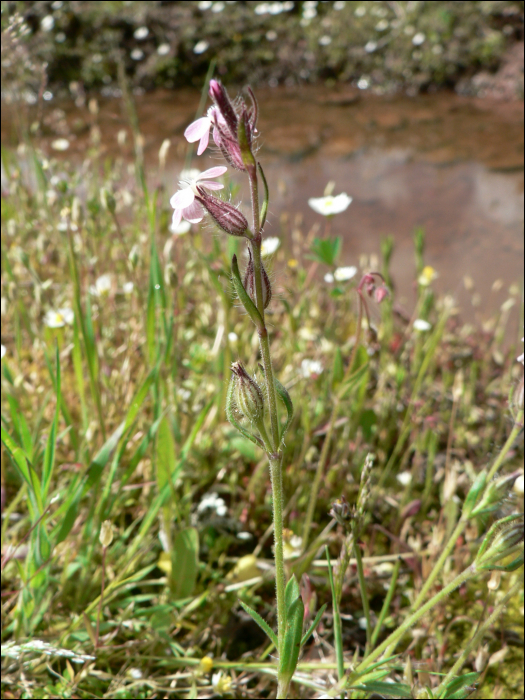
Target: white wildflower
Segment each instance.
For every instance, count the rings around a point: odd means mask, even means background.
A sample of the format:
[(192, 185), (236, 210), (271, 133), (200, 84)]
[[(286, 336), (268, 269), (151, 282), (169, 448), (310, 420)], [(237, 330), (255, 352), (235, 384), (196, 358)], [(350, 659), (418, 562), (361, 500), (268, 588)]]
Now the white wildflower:
[(273, 254), (280, 246), (281, 242), (279, 238), (275, 237), (270, 237), (263, 240), (261, 247), (261, 252), (262, 256), (268, 256)]
[(70, 144), (68, 140), (64, 138), (60, 138), (55, 140), (51, 143), (51, 146), (54, 150), (59, 151), (65, 151), (69, 148)]
[(204, 53), (209, 48), (209, 44), (206, 40), (202, 40), (198, 42), (197, 43), (193, 48), (193, 52), (198, 55)]
[(339, 282), (347, 281), (351, 279), (355, 276), (357, 272), (357, 268), (354, 266), (348, 266), (346, 267), (337, 268), (334, 273), (334, 279)]
[(74, 320), (74, 313), (72, 309), (68, 308), (63, 308), (56, 310), (50, 310), (46, 312), (44, 319), (44, 324), (50, 328), (59, 328), (64, 326), (67, 324), (71, 325)]
[(149, 31), (147, 27), (143, 26), (142, 26), (138, 28), (137, 28), (134, 33), (134, 38), (138, 40), (140, 40), (144, 39), (149, 35)]
[(331, 216), (345, 211), (352, 201), (352, 197), (349, 197), (346, 193), (342, 193), (336, 196), (328, 196), (317, 198), (310, 198), (308, 201), (309, 206), (318, 213), (324, 216)]
[(323, 370), (322, 362), (307, 359), (303, 359), (301, 365), (300, 372), (304, 378), (315, 378), (321, 374)]
[(201, 513), (207, 510), (213, 510), (220, 517), (224, 517), (227, 513), (227, 507), (225, 501), (221, 498), (215, 493), (211, 493), (204, 496), (197, 508), (197, 512)]
[(414, 329), (423, 332), (429, 331), (432, 327), (430, 323), (423, 319), (416, 319), (413, 324)]
[(104, 297), (108, 295), (111, 289), (112, 283), (112, 276), (109, 274), (105, 274), (96, 279), (95, 285), (91, 285), (89, 290), (92, 295), (99, 297)]
[(407, 471), (405, 471), (400, 473), (396, 476), (397, 480), (401, 485), (406, 486), (411, 482), (412, 477), (411, 472)]

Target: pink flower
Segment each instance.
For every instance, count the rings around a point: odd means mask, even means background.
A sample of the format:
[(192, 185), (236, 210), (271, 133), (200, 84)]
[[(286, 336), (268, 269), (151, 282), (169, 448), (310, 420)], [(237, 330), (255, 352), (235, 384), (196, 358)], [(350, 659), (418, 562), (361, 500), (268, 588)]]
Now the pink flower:
[(201, 173), (192, 180), (179, 182), (181, 189), (174, 194), (170, 200), (170, 204), (174, 208), (174, 212), (172, 222), (172, 227), (175, 228), (180, 224), (182, 218), (192, 223), (198, 223), (202, 220), (204, 215), (202, 207), (196, 199), (198, 185), (209, 190), (217, 190), (222, 189), (224, 185), (205, 178), (216, 178), (224, 174), (228, 169), (224, 166), (219, 166), (207, 170)]
[(213, 106), (208, 109), (206, 116), (198, 119), (187, 127), (184, 133), (185, 138), (189, 143), (193, 143), (199, 141), (197, 155), (201, 155), (208, 146), (210, 129), (213, 124), (213, 115), (216, 108)]

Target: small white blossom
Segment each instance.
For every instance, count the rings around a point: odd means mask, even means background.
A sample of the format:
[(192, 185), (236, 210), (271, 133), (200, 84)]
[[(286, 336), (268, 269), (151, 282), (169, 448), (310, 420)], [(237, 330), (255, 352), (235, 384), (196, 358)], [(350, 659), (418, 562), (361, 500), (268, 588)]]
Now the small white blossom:
[(218, 517), (224, 517), (227, 513), (227, 507), (225, 501), (221, 498), (215, 493), (211, 493), (204, 496), (197, 508), (197, 512), (201, 513), (206, 510), (214, 510)]
[(194, 53), (199, 55), (200, 54), (204, 53), (209, 47), (209, 43), (205, 40), (201, 40), (194, 46), (193, 51)]
[(225, 7), (225, 3), (223, 2), (214, 2), (212, 6), (211, 11), (214, 13), (219, 13), (223, 11)]
[(228, 333), (228, 338), (231, 343), (236, 343), (238, 340), (238, 336), (235, 332), (232, 332)]
[(346, 193), (342, 193), (336, 196), (328, 196), (317, 198), (310, 198), (308, 201), (309, 206), (318, 213), (324, 216), (331, 216), (345, 211), (352, 201), (352, 197), (349, 197)]
[(157, 54), (160, 56), (164, 56), (168, 54), (169, 54), (171, 48), (169, 43), (161, 43), (157, 48)]
[(178, 388), (176, 392), (179, 397), (184, 401), (188, 401), (191, 396), (191, 391), (188, 390), (183, 388)]
[(138, 28), (137, 28), (134, 33), (134, 38), (138, 40), (140, 40), (144, 39), (149, 35), (149, 31), (147, 27), (143, 26), (142, 26)]
[(143, 675), (141, 670), (137, 668), (132, 668), (128, 669), (128, 671), (129, 675), (135, 680), (137, 680), (141, 679)]
[(261, 252), (262, 256), (268, 256), (273, 254), (280, 246), (281, 242), (279, 238), (275, 237), (270, 237), (263, 240), (261, 247)]
[(50, 31), (54, 28), (55, 24), (54, 16), (50, 15), (46, 15), (46, 16), (42, 18), (40, 25), (42, 30), (45, 31)]
[(407, 471), (398, 474), (396, 478), (401, 485), (406, 486), (411, 482), (412, 477), (411, 472)]
[(321, 46), (325, 46), (329, 45), (332, 41), (332, 38), (328, 35), (324, 35), (320, 37), (318, 42)]
[(377, 42), (371, 40), (369, 41), (368, 41), (364, 48), (365, 52), (367, 53), (371, 53), (375, 52), (378, 46)]
[(136, 48), (131, 51), (130, 56), (133, 60), (137, 61), (141, 60), (144, 56), (144, 52), (140, 49)]
[(96, 279), (95, 285), (91, 285), (89, 290), (92, 295), (99, 297), (103, 297), (108, 295), (111, 289), (112, 283), (112, 278), (110, 274), (105, 274)]
[(423, 332), (429, 331), (432, 327), (430, 323), (423, 319), (416, 319), (413, 324), (414, 329)]
[(339, 282), (347, 281), (351, 279), (355, 276), (357, 272), (357, 268), (354, 266), (345, 267), (337, 268), (334, 273), (334, 279)]
[(331, 273), (326, 273), (324, 276), (324, 281), (328, 283), (328, 284), (332, 284), (334, 281), (334, 275)]
[(418, 46), (419, 46), (423, 44), (426, 38), (425, 34), (421, 32), (418, 32), (413, 36), (412, 41), (413, 45)]
[(321, 362), (307, 359), (303, 359), (301, 363), (300, 371), (303, 377), (308, 378), (315, 378), (322, 373), (323, 369)]
[(70, 144), (68, 140), (64, 138), (60, 138), (55, 140), (51, 143), (51, 146), (54, 150), (59, 151), (66, 151), (69, 147)]
[(64, 326), (67, 324), (72, 325), (74, 318), (74, 312), (69, 308), (60, 308), (62, 309), (48, 311), (45, 315), (44, 320), (45, 325), (51, 328), (59, 328)]
[(224, 675), (222, 671), (220, 671), (212, 675), (212, 684), (213, 690), (221, 696), (230, 691), (231, 687), (231, 679), (229, 675)]
[(198, 7), (200, 11), (205, 11), (211, 8), (212, 4), (211, 0), (203, 0), (198, 3)]
[(132, 293), (134, 288), (134, 282), (130, 281), (123, 284), (123, 288), (122, 289), (124, 294), (128, 295)]

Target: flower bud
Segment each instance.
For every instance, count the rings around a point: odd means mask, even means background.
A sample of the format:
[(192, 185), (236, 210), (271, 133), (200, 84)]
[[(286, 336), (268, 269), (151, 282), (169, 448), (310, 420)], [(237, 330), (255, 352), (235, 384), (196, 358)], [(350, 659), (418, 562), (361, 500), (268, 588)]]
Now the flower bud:
[(213, 79), (210, 81), (209, 94), (217, 107), (232, 137), (236, 140), (237, 132), (237, 128), (238, 120), (232, 103), (225, 88), (219, 81)]
[(264, 399), (262, 391), (256, 382), (246, 371), (240, 362), (234, 362), (231, 367), (236, 383), (234, 393), (236, 403), (239, 410), (243, 415), (251, 421), (257, 424), (262, 420), (264, 413)]
[(350, 506), (344, 495), (331, 504), (332, 505), (329, 514), (332, 517), (341, 525), (346, 529), (349, 529), (350, 522), (354, 515)]
[(99, 538), (99, 540), (103, 547), (107, 548), (111, 543), (113, 539), (113, 531), (112, 524), (110, 520), (106, 520), (102, 523)]
[[(475, 561), (476, 568), (479, 570), (483, 569), (487, 570), (491, 570), (495, 568), (499, 570), (514, 570), (523, 564), (524, 521), (522, 515), (509, 516), (496, 523), (490, 530), (481, 546)], [(498, 563), (510, 556), (519, 555), (513, 561), (504, 565), (498, 565)], [(521, 544), (521, 553), (516, 549)]]
[(223, 156), (229, 165), (234, 168), (243, 172), (246, 171), (241, 152), (241, 150), (236, 138), (232, 139), (220, 126), (217, 121), (215, 123), (213, 133), (213, 138), (215, 143), (219, 148)]
[[(249, 260), (244, 277), (243, 286), (256, 306), (257, 304), (256, 299), (255, 282), (254, 267), (252, 254), (250, 248), (248, 248)], [(263, 307), (267, 308), (271, 300), (272, 294), (271, 285), (267, 274), (261, 262), (262, 277)]]
[(245, 236), (247, 233), (248, 223), (244, 215), (234, 206), (205, 192), (203, 188), (197, 187), (197, 193), (195, 198), (207, 211), (219, 228), (230, 235), (237, 236)]

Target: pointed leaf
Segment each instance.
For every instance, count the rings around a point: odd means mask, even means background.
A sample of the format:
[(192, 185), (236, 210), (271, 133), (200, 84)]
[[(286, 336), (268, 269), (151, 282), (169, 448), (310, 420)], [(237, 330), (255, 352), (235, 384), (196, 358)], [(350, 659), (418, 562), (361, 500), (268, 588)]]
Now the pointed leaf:
[(235, 289), (242, 303), (248, 314), (258, 329), (264, 329), (264, 324), (259, 312), (255, 305), (243, 286), (238, 265), (237, 256), (233, 254), (232, 261), (232, 277)]
[(301, 647), (302, 630), (304, 615), (304, 605), (302, 599), (299, 595), (287, 610), (285, 630), (279, 666), (279, 677), (284, 678), (289, 683), (295, 671)]
[(239, 601), (244, 610), (245, 610), (266, 634), (272, 642), (277, 649), (278, 647), (278, 643), (277, 636), (269, 626), (263, 619), (259, 614), (242, 601)]
[(198, 571), (199, 541), (198, 532), (195, 528), (189, 527), (178, 532), (174, 538), (172, 556), (172, 565), (170, 579), (170, 586), (175, 600), (179, 599), (186, 598), (192, 595), (196, 583)]
[(319, 610), (308, 630), (303, 636), (301, 642), (301, 649), (313, 633), (316, 629), (321, 620), (321, 618), (327, 607), (327, 604), (323, 604), (323, 605)]
[(285, 603), (286, 611), (288, 611), (295, 602), (300, 596), (300, 589), (295, 574), (289, 580), (286, 586), (285, 591)]

